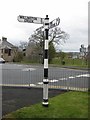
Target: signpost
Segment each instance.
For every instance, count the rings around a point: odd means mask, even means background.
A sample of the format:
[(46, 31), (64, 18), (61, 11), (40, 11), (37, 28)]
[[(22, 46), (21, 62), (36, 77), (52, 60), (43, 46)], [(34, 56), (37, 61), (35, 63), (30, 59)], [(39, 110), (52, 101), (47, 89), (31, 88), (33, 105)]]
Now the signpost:
[(29, 16), (25, 16), (19, 15), (17, 19), (18, 19), (19, 22), (25, 22), (30, 23), (43, 24), (44, 22), (44, 18), (36, 17)]
[[(59, 17), (55, 19), (49, 23), (49, 29), (50, 29), (59, 25), (60, 23), (60, 18)], [(41, 33), (43, 28), (45, 27), (43, 26), (40, 27), (35, 30), (39, 33)]]
[(59, 17), (55, 19), (49, 23), (49, 29), (50, 29), (59, 25), (60, 21), (60, 18)]
[(86, 49), (82, 43), (80, 50), (80, 52), (82, 59), (82, 66), (84, 63), (84, 59), (86, 55)]
[(50, 29), (57, 26), (58, 24), (59, 26), (60, 20), (59, 16), (58, 18), (54, 20), (49, 23), (49, 19), (47, 14), (46, 17), (47, 18), (33, 17), (29, 16), (25, 16), (19, 15), (17, 18), (18, 21), (21, 22), (34, 23), (38, 24), (42, 24), (44, 25), (39, 28), (35, 30), (39, 33), (41, 33), (43, 28), (44, 28), (44, 34), (45, 38), (44, 43), (44, 71), (43, 86), (43, 100), (42, 105), (44, 106), (48, 106), (49, 102), (48, 104), (48, 82), (49, 84), (48, 79), (48, 37), (49, 29)]
[(85, 56), (86, 52), (86, 49), (82, 43), (80, 50), (81, 55), (82, 57)]

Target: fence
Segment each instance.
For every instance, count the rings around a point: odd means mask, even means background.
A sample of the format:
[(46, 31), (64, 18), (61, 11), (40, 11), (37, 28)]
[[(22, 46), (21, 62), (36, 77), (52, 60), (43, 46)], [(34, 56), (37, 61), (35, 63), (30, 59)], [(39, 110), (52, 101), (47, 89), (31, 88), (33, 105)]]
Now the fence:
[[(16, 86), (33, 87), (43, 87), (43, 66), (28, 66), (18, 65), (14, 67), (13, 66), (2, 67), (2, 85), (5, 86)], [(88, 80), (90, 76), (89, 72), (84, 70), (78, 70), (65, 68), (53, 67), (49, 67), (48, 75), (49, 81), (49, 88), (59, 89), (74, 90), (83, 91), (87, 91), (88, 89)]]

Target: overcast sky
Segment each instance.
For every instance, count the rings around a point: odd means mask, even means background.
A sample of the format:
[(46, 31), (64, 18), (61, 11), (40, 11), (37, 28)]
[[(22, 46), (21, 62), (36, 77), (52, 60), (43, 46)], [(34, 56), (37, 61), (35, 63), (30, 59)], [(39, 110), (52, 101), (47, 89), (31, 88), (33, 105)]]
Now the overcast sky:
[(50, 21), (58, 17), (60, 18), (60, 23), (58, 27), (59, 27), (70, 35), (70, 37), (66, 42), (65, 44), (59, 46), (58, 48), (62, 50), (63, 51), (79, 51), (81, 44), (85, 44), (84, 45), (86, 48), (88, 44), (88, 0), (0, 0), (0, 38), (1, 40), (2, 36), (7, 37), (9, 42), (13, 43), (14, 45), (18, 45), (20, 41), (27, 41), (28, 43), (28, 39), (35, 29), (43, 25), (39, 24), (27, 23), (22, 23), (17, 21), (17, 16), (20, 15), (28, 16), (39, 17), (43, 18), (47, 15), (49, 15)]

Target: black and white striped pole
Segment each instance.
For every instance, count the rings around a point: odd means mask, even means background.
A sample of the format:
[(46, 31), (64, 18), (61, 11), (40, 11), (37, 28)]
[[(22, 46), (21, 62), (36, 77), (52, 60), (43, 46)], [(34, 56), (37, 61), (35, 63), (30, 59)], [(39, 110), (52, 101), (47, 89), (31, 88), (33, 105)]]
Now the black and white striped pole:
[[(44, 22), (44, 39), (45, 37), (44, 44), (44, 71), (43, 86), (43, 100), (42, 105), (44, 106), (48, 106), (48, 81), (49, 83), (48, 78), (48, 37), (49, 29), (50, 29), (58, 25), (59, 25), (60, 21), (60, 20), (59, 16), (58, 18), (54, 20), (49, 23), (49, 19), (47, 14), (46, 17), (47, 18), (43, 18), (37, 17), (27, 16), (19, 15), (17, 19), (19, 22), (23, 22), (27, 23), (25, 22), (30, 23), (43, 24)], [(39, 28), (36, 30), (40, 33), (43, 28), (43, 26)]]
[(48, 39), (49, 25), (49, 19), (47, 14), (44, 22), (44, 34), (45, 38), (44, 43), (44, 72), (43, 85), (43, 100), (42, 105), (44, 106), (48, 106), (49, 102), (48, 104), (48, 81), (49, 83), (48, 78)]

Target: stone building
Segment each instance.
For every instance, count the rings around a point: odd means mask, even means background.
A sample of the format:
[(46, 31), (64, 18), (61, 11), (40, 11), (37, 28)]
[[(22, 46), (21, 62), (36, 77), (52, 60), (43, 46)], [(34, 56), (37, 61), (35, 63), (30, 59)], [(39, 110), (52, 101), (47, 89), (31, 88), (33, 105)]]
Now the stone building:
[(9, 62), (13, 61), (14, 58), (17, 53), (18, 49), (18, 48), (6, 40), (8, 39), (4, 37), (3, 36), (1, 40), (0, 38), (0, 57), (4, 59), (5, 61)]

